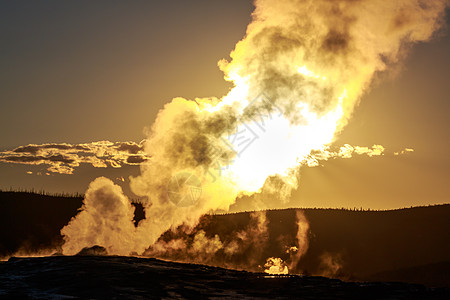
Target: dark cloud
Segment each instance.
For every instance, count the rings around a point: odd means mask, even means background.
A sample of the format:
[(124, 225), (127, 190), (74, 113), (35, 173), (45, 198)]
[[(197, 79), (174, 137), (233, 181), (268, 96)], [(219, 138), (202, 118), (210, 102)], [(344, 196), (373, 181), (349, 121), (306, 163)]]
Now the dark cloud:
[(29, 163), (42, 161), (42, 157), (36, 156), (31, 156), (26, 155), (22, 156), (4, 156), (0, 158), (0, 161), (7, 162), (16, 162), (21, 163), (19, 162), (25, 163)]
[(142, 151), (143, 151), (143, 145), (141, 144), (137, 144), (133, 142), (117, 142), (115, 148), (119, 151), (125, 151), (131, 154), (136, 154)]
[(142, 156), (129, 156), (127, 159), (127, 163), (130, 164), (134, 165), (135, 164), (140, 164), (147, 161), (149, 159)]
[(0, 162), (36, 165), (46, 165), (47, 171), (54, 173), (67, 174), (72, 174), (75, 168), (80, 166), (80, 164), (89, 164), (95, 167), (110, 167), (119, 168), (124, 165), (137, 165), (148, 160), (149, 156), (143, 151), (143, 142), (139, 143), (131, 142), (117, 142), (101, 141), (83, 144), (52, 143), (37, 145), (34, 144), (18, 147), (12, 150), (0, 152)]
[(21, 146), (11, 151), (18, 153), (36, 153), (38, 150), (39, 149), (37, 145), (36, 146), (32, 145), (28, 145), (30, 146)]
[(72, 159), (64, 156), (60, 154), (56, 154), (58, 155), (53, 155), (46, 158), (48, 160), (52, 162), (59, 162), (67, 164), (71, 164), (75, 162), (75, 159)]
[(16, 162), (21, 163), (19, 162), (26, 163), (41, 162), (41, 163), (46, 161), (55, 162), (59, 162), (67, 164), (71, 164), (75, 162), (75, 160), (64, 156), (59, 154), (58, 155), (44, 156), (34, 156), (30, 155), (14, 156), (8, 156), (0, 157), (0, 161), (9, 162)]

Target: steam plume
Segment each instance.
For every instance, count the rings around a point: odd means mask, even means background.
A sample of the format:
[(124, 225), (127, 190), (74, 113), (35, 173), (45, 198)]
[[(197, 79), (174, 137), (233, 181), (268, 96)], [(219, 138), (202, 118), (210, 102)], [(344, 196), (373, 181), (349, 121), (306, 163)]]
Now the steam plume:
[[(441, 25), (447, 1), (404, 0), (400, 1), (331, 1), (257, 0), (246, 35), (235, 47), (230, 61), (222, 60), (219, 65), (227, 80), (233, 82), (234, 88), (223, 98), (199, 98), (192, 101), (181, 98), (174, 99), (161, 110), (148, 135), (144, 150), (153, 159), (141, 166), (141, 175), (131, 179), (131, 188), (137, 195), (146, 197), (145, 206), (146, 219), (135, 229), (131, 224), (132, 209), (119, 189), (102, 179), (94, 181), (87, 193), (85, 208), (62, 232), (66, 237), (65, 252), (71, 252), (76, 248), (80, 249), (93, 241), (106, 246), (115, 254), (129, 254), (132, 250), (140, 253), (150, 245), (154, 244), (163, 232), (182, 224), (195, 225), (201, 215), (218, 210), (227, 210), (239, 195), (248, 195), (262, 191), (265, 184), (275, 181), (282, 184), (286, 195), (297, 186), (297, 170), (313, 151), (320, 151), (333, 142), (336, 134), (344, 128), (361, 96), (369, 86), (374, 75), (402, 59), (408, 46), (414, 43), (428, 40)], [(192, 193), (201, 187), (201, 195), (188, 206), (177, 206), (170, 197), (167, 188), (171, 179), (182, 173), (196, 177), (199, 184), (189, 184), (187, 191)], [(99, 224), (94, 233), (88, 233), (87, 228), (93, 224), (94, 213), (106, 221), (104, 225)], [(105, 232), (111, 233), (113, 238), (106, 238)]]
[(129, 254), (133, 251), (141, 251), (146, 250), (138, 247), (135, 237), (135, 227), (133, 222), (134, 210), (129, 200), (123, 194), (122, 189), (107, 178), (101, 177), (91, 182), (83, 203), (82, 211), (66, 226), (60, 231), (65, 237), (65, 243), (63, 248), (64, 254), (74, 255), (80, 251), (83, 247), (91, 247), (97, 245), (102, 245), (111, 254)]
[(289, 273), (288, 267), (286, 265), (281, 258), (270, 257), (272, 258), (268, 258), (264, 268), (266, 268), (264, 272), (269, 274), (278, 275), (285, 275)]
[(299, 261), (303, 255), (307, 252), (309, 245), (309, 240), (308, 236), (309, 230), (309, 223), (306, 218), (302, 211), (296, 211), (297, 227), (297, 235), (296, 235), (298, 246), (291, 247), (290, 252), (291, 256), (291, 260), (289, 266), (289, 270), (295, 270)]
[(258, 267), (264, 259), (264, 250), (268, 243), (268, 222), (265, 212), (254, 212), (250, 214), (250, 219), (248, 225), (243, 229), (236, 232), (233, 232), (231, 236), (220, 236), (216, 234), (209, 237), (203, 229), (198, 230), (198, 231), (187, 236), (173, 237), (170, 240), (160, 239), (144, 253), (147, 256), (155, 257), (183, 262), (192, 262), (201, 263), (236, 269), (243, 269), (257, 271), (261, 271)]

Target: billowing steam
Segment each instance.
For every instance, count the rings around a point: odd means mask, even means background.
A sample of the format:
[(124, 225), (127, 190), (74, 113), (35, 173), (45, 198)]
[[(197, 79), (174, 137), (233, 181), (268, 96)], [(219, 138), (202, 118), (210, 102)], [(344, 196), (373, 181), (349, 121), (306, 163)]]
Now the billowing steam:
[(269, 236), (268, 229), (268, 221), (265, 212), (254, 212), (250, 214), (250, 219), (248, 225), (241, 230), (234, 232), (229, 236), (220, 237), (218, 234), (208, 237), (204, 230), (200, 230), (191, 236), (187, 235), (170, 239), (166, 241), (164, 238), (160, 239), (145, 252), (144, 255), (183, 262), (192, 262), (208, 264), (237, 269), (245, 269), (255, 271), (262, 271), (257, 267), (261, 261), (265, 261), (264, 250), (267, 244)]
[(269, 274), (276, 275), (285, 275), (289, 273), (288, 267), (287, 267), (285, 263), (281, 258), (271, 257), (269, 258), (268, 258), (266, 263), (264, 272)]
[(309, 223), (306, 218), (302, 211), (296, 211), (297, 225), (297, 233), (296, 237), (298, 245), (291, 247), (288, 251), (291, 257), (290, 260), (289, 269), (293, 270), (297, 268), (297, 265), (303, 255), (307, 252), (309, 245), (308, 232), (309, 234)]
[(100, 177), (91, 182), (85, 196), (81, 212), (66, 226), (60, 231), (66, 238), (66, 242), (63, 249), (65, 254), (76, 254), (85, 246), (90, 247), (96, 245), (101, 245), (107, 249), (109, 253), (129, 254), (134, 251), (146, 249), (138, 249), (139, 245), (135, 236), (135, 227), (133, 222), (134, 214), (134, 209), (120, 187), (116, 185), (110, 180), (104, 177)]
[[(150, 246), (155, 244), (163, 232), (183, 224), (189, 228), (195, 225), (203, 214), (221, 210), (227, 210), (239, 195), (249, 195), (265, 190), (281, 190), (286, 198), (292, 189), (297, 187), (297, 172), (300, 165), (306, 163), (312, 152), (326, 149), (346, 124), (361, 96), (369, 86), (375, 73), (386, 70), (388, 64), (398, 63), (411, 43), (428, 40), (441, 24), (447, 2), (414, 0), (388, 1), (337, 1), (256, 0), (252, 23), (247, 28), (246, 36), (236, 45), (230, 61), (222, 60), (219, 65), (227, 80), (233, 82), (234, 88), (223, 98), (206, 98), (191, 100), (176, 98), (162, 109), (148, 134), (144, 150), (152, 159), (141, 165), (141, 175), (130, 180), (133, 193), (146, 198), (144, 205), (146, 218), (136, 228), (132, 221), (133, 209), (119, 188), (106, 179), (97, 179), (89, 187), (82, 212), (61, 232), (65, 235), (64, 253), (74, 253), (87, 246), (104, 245), (110, 254), (142, 253)], [(210, 241), (204, 245), (204, 237), (199, 236), (193, 247), (215, 250), (221, 247), (220, 241)], [(179, 206), (181, 196), (188, 194), (191, 199)], [(181, 241), (168, 246), (171, 250), (182, 246)], [(298, 253), (305, 251), (298, 247)]]

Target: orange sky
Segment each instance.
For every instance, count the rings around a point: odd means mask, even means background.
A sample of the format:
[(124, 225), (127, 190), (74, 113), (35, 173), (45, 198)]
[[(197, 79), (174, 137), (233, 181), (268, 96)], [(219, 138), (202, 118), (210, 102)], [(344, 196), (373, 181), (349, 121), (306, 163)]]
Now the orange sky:
[[(253, 8), (250, 1), (171, 1), (167, 3), (140, 3), (107, 5), (101, 2), (72, 4), (45, 1), (38, 3), (0, 3), (0, 33), (4, 42), (0, 59), (0, 150), (10, 150), (21, 145), (51, 143), (84, 143), (102, 140), (138, 142), (144, 138), (143, 128), (152, 124), (159, 109), (177, 95), (189, 98), (225, 95), (231, 85), (223, 80), (223, 73), (217, 68), (217, 60), (228, 57), (235, 44), (244, 34)], [(370, 91), (366, 93), (349, 124), (340, 135), (335, 144), (339, 146), (346, 144), (365, 146), (380, 144), (386, 147), (386, 154), (381, 157), (363, 157), (331, 160), (318, 167), (301, 169), (300, 190), (295, 192), (288, 206), (319, 207), (360, 207), (382, 209), (449, 202), (450, 160), (447, 154), (449, 147), (449, 121), (450, 36), (444, 32), (429, 43), (416, 45), (402, 66), (395, 68), (399, 72), (380, 75)], [(53, 192), (83, 192), (93, 178), (103, 175), (114, 179), (139, 173), (136, 166), (101, 169), (84, 166), (76, 170), (73, 175), (36, 175), (37, 171), (45, 173), (45, 167), (0, 163), (0, 188), (41, 188)], [(414, 152), (398, 156), (392, 154), (405, 148), (413, 148)]]

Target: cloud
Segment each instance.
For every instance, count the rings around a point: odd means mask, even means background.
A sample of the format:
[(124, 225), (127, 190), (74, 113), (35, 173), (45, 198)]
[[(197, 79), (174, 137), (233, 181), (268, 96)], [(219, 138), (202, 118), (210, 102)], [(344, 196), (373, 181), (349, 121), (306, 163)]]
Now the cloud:
[[(354, 155), (365, 155), (369, 157), (379, 156), (383, 156), (385, 153), (385, 147), (381, 145), (376, 145), (376, 144), (369, 148), (369, 147), (354, 146), (346, 144), (338, 149), (337, 148), (328, 146), (323, 148), (322, 150), (312, 151), (311, 154), (302, 161), (302, 165), (310, 167), (314, 167), (319, 166), (321, 161), (326, 161), (330, 159), (343, 158), (345, 159), (354, 157)], [(410, 148), (405, 148), (399, 151), (393, 152), (393, 155), (396, 156), (403, 155), (414, 152), (414, 149)]]
[(12, 150), (7, 150), (0, 153), (0, 162), (33, 165), (45, 165), (47, 170), (52, 173), (63, 174), (73, 174), (74, 170), (82, 164), (87, 164), (97, 168), (105, 168), (109, 166), (115, 168), (119, 168), (125, 165), (138, 165), (147, 161), (150, 157), (143, 150), (143, 141), (139, 143), (131, 142), (120, 142), (101, 141), (82, 144), (54, 143), (40, 144), (41, 145), (32, 144), (24, 146), (20, 146)]
[(374, 145), (370, 148), (368, 147), (354, 146), (346, 144), (338, 149), (334, 149), (328, 146), (323, 148), (322, 150), (312, 151), (310, 155), (303, 160), (302, 164), (311, 167), (319, 166), (321, 161), (326, 161), (330, 159), (341, 158), (352, 158), (354, 154), (359, 155), (366, 155), (370, 157), (376, 156), (380, 156), (384, 154), (385, 148), (381, 145)]
[(394, 152), (395, 157), (396, 156), (405, 154), (409, 153), (414, 152), (414, 149), (410, 148), (406, 148), (398, 152)]
[[(32, 144), (24, 146), (20, 146), (14, 149), (0, 152), (0, 162), (33, 165), (45, 165), (48, 172), (59, 174), (73, 174), (74, 170), (82, 164), (87, 164), (97, 168), (108, 168), (106, 167), (120, 168), (125, 165), (139, 165), (146, 162), (150, 159), (150, 155), (144, 150), (145, 139), (139, 143), (133, 142), (118, 142), (102, 141), (80, 144), (57, 143), (39, 144), (41, 145)], [(383, 155), (384, 147), (380, 145), (374, 145), (370, 148), (366, 147), (353, 146), (347, 144), (336, 150), (332, 150), (331, 147), (326, 147), (322, 150), (313, 151), (303, 162), (304, 165), (311, 167), (320, 165), (320, 161), (327, 160), (333, 158), (350, 158), (355, 154), (359, 155), (376, 156)], [(393, 154), (398, 155), (415, 151), (406, 147), (405, 149)]]

